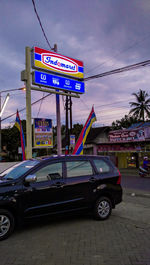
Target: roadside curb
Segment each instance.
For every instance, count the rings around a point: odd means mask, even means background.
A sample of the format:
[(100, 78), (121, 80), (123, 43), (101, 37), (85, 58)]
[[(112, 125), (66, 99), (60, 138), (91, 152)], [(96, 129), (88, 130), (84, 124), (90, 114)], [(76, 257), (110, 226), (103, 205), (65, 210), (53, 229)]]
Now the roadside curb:
[(130, 196), (134, 197), (135, 195), (137, 197), (150, 198), (150, 192), (146, 191), (139, 190), (135, 190), (131, 189), (123, 188), (123, 193)]

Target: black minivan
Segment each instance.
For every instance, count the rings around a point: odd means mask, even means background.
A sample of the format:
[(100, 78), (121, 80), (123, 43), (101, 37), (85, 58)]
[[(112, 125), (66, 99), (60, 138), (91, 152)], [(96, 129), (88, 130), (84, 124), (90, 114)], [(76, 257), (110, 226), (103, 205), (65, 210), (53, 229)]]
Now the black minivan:
[(27, 160), (19, 163), (0, 173), (0, 240), (7, 238), (12, 232), (16, 224), (20, 221), (37, 217), (46, 216), (53, 214), (87, 210), (93, 211), (93, 214), (96, 219), (103, 220), (107, 219), (110, 215), (113, 207), (122, 201), (121, 175), (118, 170), (113, 164), (108, 157), (100, 156), (72, 156), (59, 156)]

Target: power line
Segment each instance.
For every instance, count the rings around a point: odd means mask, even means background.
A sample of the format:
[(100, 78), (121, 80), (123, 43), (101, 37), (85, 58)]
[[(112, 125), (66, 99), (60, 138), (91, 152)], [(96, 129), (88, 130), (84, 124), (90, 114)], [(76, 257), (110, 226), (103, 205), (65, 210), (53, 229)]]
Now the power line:
[[(132, 44), (128, 47), (124, 49), (121, 51), (120, 51), (114, 55), (112, 59), (117, 58), (115, 57), (119, 57), (117, 56), (133, 48), (134, 47), (138, 46), (140, 44), (144, 41), (146, 41), (144, 40), (150, 37), (150, 34), (149, 34), (144, 37), (144, 38), (137, 42), (137, 41)], [(90, 70), (86, 73), (88, 73), (92, 72), (94, 69), (98, 68), (103, 65), (107, 63), (108, 62), (112, 61), (113, 60), (109, 60), (104, 62), (100, 64), (98, 64), (98, 65), (94, 67)]]
[[(42, 106), (43, 100), (43, 99), (40, 101), (40, 104), (37, 116), (38, 117)], [(44, 97), (44, 91), (43, 93), (43, 97)]]
[(32, 1), (35, 13), (37, 17), (41, 28), (43, 33), (48, 45), (52, 51), (52, 48), (50, 44), (46, 35), (43, 27), (39, 16), (35, 5), (35, 1), (33, 0)]
[[(128, 101), (132, 99), (130, 99), (128, 100), (114, 101), (114, 102), (102, 105), (98, 105), (94, 104), (94, 108), (98, 108), (110, 106), (118, 104), (127, 102), (128, 103), (130, 102)], [(85, 106), (87, 110), (88, 109), (89, 111), (89, 106), (85, 104), (83, 100), (80, 98), (80, 99)]]
[[(49, 94), (47, 95), (32, 103), (31, 105), (33, 105), (46, 98), (52, 94)], [(16, 112), (12, 114), (3, 119), (0, 120), (3, 121), (7, 119), (12, 117), (12, 116), (16, 115)], [(25, 110), (26, 108), (27, 107), (24, 108), (19, 110), (19, 112), (21, 112)]]
[(116, 69), (110, 71), (95, 75), (87, 77), (88, 78), (84, 78), (84, 81), (88, 81), (94, 79), (102, 77), (109, 75), (120, 73), (127, 71), (138, 69), (138, 68), (148, 66), (146, 65), (150, 65), (150, 60), (148, 60), (146, 61), (134, 64), (120, 68)]

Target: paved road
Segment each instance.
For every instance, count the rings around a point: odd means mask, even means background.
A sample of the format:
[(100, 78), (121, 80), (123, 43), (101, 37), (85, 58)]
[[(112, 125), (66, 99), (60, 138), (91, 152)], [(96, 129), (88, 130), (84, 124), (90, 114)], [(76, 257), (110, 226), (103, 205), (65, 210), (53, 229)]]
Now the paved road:
[(128, 175), (129, 176), (125, 175), (127, 176), (122, 175), (122, 185), (124, 188), (133, 189), (148, 191), (150, 192), (150, 177), (141, 178), (141, 177), (137, 175), (134, 176)]
[(99, 221), (94, 221), (90, 215), (80, 217), (78, 216), (71, 217), (55, 218), (29, 225), (17, 231), (7, 240), (0, 242), (0, 265), (78, 265), (150, 265), (150, 253), (149, 249), (150, 245), (150, 216), (148, 203), (144, 203), (144, 200), (150, 200), (147, 198), (141, 198), (142, 202), (136, 201), (136, 197), (125, 196), (123, 203), (119, 205), (113, 213), (109, 220), (101, 222)]
[(17, 163), (18, 162), (0, 162), (0, 172), (2, 172), (4, 170)]

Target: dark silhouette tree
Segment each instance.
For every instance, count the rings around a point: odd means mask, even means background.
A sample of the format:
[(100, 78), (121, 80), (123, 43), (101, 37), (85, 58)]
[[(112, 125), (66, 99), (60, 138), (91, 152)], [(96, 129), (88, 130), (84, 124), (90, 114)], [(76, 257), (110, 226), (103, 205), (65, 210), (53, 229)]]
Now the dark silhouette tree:
[(135, 96), (136, 102), (129, 102), (131, 108), (132, 108), (129, 113), (130, 114), (132, 113), (134, 116), (135, 117), (140, 120), (145, 121), (145, 117), (150, 118), (150, 99), (149, 94), (145, 91), (140, 89), (139, 92), (131, 94), (134, 96)]
[(140, 121), (134, 116), (129, 115), (125, 115), (124, 117), (119, 120), (113, 121), (112, 124), (111, 129), (114, 130), (126, 129), (130, 127), (131, 125), (136, 123)]

